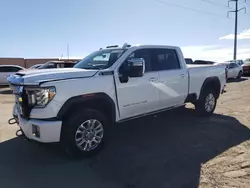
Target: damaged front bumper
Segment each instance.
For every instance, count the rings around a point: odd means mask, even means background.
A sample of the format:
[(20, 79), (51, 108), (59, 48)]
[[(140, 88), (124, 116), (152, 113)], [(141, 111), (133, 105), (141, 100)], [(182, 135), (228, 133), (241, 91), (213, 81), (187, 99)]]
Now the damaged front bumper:
[(44, 143), (48, 143), (59, 142), (61, 133), (62, 121), (52, 120), (48, 120), (28, 119), (22, 118), (20, 114), (19, 115), (16, 105), (17, 105), (16, 103), (13, 109), (13, 116), (14, 117), (9, 120), (9, 124), (13, 124), (17, 123), (19, 125), (20, 129), (21, 130), (18, 130), (16, 134), (17, 136), (21, 136), (23, 134), (29, 139)]

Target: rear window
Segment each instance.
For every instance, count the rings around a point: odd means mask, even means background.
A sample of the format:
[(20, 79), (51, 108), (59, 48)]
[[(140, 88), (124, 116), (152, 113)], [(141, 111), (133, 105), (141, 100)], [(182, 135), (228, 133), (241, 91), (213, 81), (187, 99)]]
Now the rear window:
[(186, 65), (187, 64), (193, 64), (193, 60), (188, 58), (185, 58)]
[(194, 63), (195, 64), (214, 64), (214, 62), (210, 61), (199, 60), (195, 60)]

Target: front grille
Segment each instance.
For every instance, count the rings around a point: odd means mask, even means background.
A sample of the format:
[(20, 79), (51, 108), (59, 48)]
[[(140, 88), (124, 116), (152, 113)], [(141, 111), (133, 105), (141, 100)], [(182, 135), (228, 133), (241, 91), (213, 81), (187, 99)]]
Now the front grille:
[[(15, 85), (11, 85), (11, 89), (12, 89), (16, 99), (16, 103), (17, 105), (18, 111), (21, 116), (22, 117), (26, 119), (29, 119), (30, 113), (32, 108), (30, 106), (29, 108), (28, 102), (28, 98), (25, 88), (22, 86)], [(23, 99), (20, 102), (19, 98)]]
[(31, 110), (33, 109), (31, 108), (33, 107), (29, 106), (28, 101), (28, 97), (27, 93), (25, 89), (25, 86), (22, 93), (22, 98), (23, 100), (21, 108), (22, 106), (22, 117), (28, 119), (29, 119)]

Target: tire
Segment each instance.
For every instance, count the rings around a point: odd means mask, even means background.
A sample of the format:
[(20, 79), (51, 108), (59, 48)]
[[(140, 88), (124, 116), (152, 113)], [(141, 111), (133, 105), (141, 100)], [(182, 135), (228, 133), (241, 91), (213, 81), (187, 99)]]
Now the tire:
[(240, 79), (241, 78), (243, 74), (241, 70), (238, 74), (237, 79)]
[[(80, 159), (83, 157), (88, 157), (96, 154), (103, 148), (104, 144), (104, 131), (106, 135), (107, 119), (101, 112), (93, 109), (87, 109), (85, 110), (76, 112), (66, 119), (63, 123), (63, 127), (61, 137), (61, 143), (64, 149), (69, 155), (75, 159)], [(91, 130), (91, 125), (93, 127)]]
[(195, 105), (195, 109), (198, 115), (200, 116), (207, 117), (212, 115), (216, 107), (217, 101), (216, 93), (215, 92), (211, 87), (206, 87), (200, 95), (200, 97), (196, 104)]

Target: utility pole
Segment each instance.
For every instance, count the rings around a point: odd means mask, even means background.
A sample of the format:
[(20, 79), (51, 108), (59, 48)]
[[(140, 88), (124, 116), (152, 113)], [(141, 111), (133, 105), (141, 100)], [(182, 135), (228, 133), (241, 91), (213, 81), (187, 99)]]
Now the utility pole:
[[(233, 11), (228, 11), (227, 15), (229, 18), (229, 14), (232, 12), (235, 13), (235, 24), (234, 39), (234, 60), (238, 59), (237, 58), (237, 35), (238, 31), (237, 33), (238, 23), (238, 12), (242, 11), (240, 10), (245, 10), (245, 14), (246, 12), (246, 7), (245, 7), (238, 9), (238, 4), (239, 0), (229, 0), (228, 3), (228, 7), (230, 4), (230, 2), (235, 2), (235, 10)], [(246, 0), (245, 1), (246, 3)]]
[(69, 60), (69, 44), (67, 42), (67, 50), (68, 62)]

